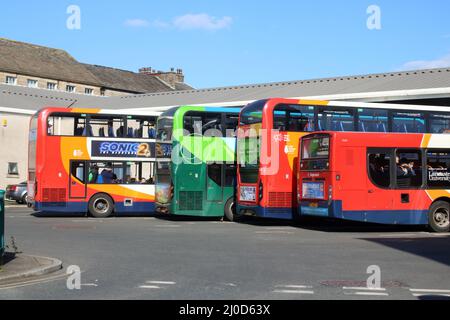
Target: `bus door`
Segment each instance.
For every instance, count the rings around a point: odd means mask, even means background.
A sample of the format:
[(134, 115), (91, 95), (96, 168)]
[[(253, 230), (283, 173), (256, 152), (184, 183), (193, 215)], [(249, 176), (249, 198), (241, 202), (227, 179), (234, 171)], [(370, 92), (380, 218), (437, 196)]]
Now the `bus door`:
[(69, 180), (69, 198), (76, 198), (81, 199), (86, 197), (87, 190), (87, 186), (86, 182), (87, 174), (86, 161), (71, 161), (70, 165), (71, 169)]
[(224, 166), (221, 164), (212, 163), (207, 165), (206, 191), (207, 194), (206, 199), (208, 201), (218, 202), (222, 201), (223, 197), (223, 174), (224, 174), (223, 170)]
[(368, 176), (369, 178), (367, 182), (367, 208), (371, 211), (375, 211), (392, 210), (393, 206), (393, 194), (390, 189), (392, 184), (395, 172), (392, 168), (395, 168), (395, 158), (391, 149), (385, 148), (369, 148), (367, 153), (368, 161)]

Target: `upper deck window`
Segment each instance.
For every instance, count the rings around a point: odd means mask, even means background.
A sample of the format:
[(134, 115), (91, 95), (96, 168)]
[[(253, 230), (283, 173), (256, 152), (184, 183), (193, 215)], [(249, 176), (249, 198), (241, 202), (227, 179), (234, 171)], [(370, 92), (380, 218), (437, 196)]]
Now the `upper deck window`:
[(355, 122), (353, 112), (355, 110), (349, 109), (334, 108), (332, 109), (324, 109), (319, 112), (318, 117), (318, 131), (355, 131)]
[(358, 111), (358, 119), (359, 117), (358, 126), (358, 131), (365, 132), (388, 132), (388, 111), (386, 110), (368, 108), (362, 109), (361, 107)]
[(430, 132), (433, 133), (450, 133), (450, 115), (440, 114), (435, 114), (431, 113), (430, 116)]
[(267, 101), (268, 100), (260, 100), (249, 104), (245, 107), (242, 110), (240, 116), (240, 125), (248, 125), (253, 124), (262, 123), (262, 115), (263, 109)]
[(393, 112), (393, 119), (392, 132), (411, 133), (424, 133), (426, 130), (424, 115), (421, 113), (397, 112)]
[(301, 132), (310, 131), (314, 131), (315, 128), (314, 123), (314, 106), (287, 105), (278, 105), (274, 108), (273, 115), (273, 129), (283, 131)]
[(157, 140), (164, 142), (171, 142), (172, 140), (173, 124), (173, 118), (171, 117), (160, 117), (157, 122), (156, 137)]
[(211, 135), (217, 135), (222, 136), (223, 128), (221, 113), (211, 112), (205, 112), (189, 111), (184, 115), (183, 122), (183, 129), (185, 133), (189, 135), (194, 134), (199, 135), (203, 135), (208, 132)]
[(47, 131), (48, 135), (57, 136), (87, 136), (86, 115), (80, 114), (60, 114), (54, 113), (49, 116), (47, 120)]
[(125, 132), (124, 120), (122, 117), (104, 116), (91, 116), (89, 123), (88, 129), (89, 133), (89, 136), (98, 137), (127, 137), (127, 132)]

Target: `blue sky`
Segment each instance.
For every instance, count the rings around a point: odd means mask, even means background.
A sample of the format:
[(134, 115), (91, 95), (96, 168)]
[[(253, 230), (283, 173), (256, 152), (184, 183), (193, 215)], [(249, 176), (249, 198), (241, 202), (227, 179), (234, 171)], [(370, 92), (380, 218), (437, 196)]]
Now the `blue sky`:
[[(316, 0), (312, 1), (216, 0), (130, 0), (126, 1), (86, 0), (70, 0), (10, 1), (2, 0), (0, 12), (0, 37), (65, 49), (81, 62), (104, 65), (135, 71), (144, 66), (167, 70), (172, 67), (184, 69), (186, 82), (197, 88), (302, 79), (393, 71), (416, 68), (450, 66), (450, 2), (446, 0), (415, 1), (411, 0), (357, 0), (335, 1)], [(81, 11), (81, 30), (69, 30), (66, 26), (68, 5), (78, 5)], [(366, 23), (369, 16), (366, 11), (370, 5), (377, 5), (381, 11), (381, 30), (368, 30)]]

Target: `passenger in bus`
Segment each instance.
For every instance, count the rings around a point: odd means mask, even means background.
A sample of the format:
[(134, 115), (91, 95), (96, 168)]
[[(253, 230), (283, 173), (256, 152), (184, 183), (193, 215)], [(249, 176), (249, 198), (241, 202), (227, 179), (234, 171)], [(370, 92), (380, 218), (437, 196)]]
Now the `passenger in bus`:
[(116, 175), (115, 179), (114, 179), (115, 173), (114, 175), (113, 171), (111, 167), (106, 167), (101, 173), (102, 178), (103, 182), (103, 183), (108, 184), (114, 183), (114, 180), (118, 178), (117, 177)]
[(89, 173), (88, 178), (89, 183), (97, 183), (98, 175), (99, 177), (99, 169), (97, 165), (94, 165), (91, 169)]
[(406, 158), (402, 158), (400, 162), (398, 155), (396, 158), (397, 168), (397, 177), (408, 177), (415, 176), (416, 174), (414, 168), (414, 162), (410, 161), (409, 162)]

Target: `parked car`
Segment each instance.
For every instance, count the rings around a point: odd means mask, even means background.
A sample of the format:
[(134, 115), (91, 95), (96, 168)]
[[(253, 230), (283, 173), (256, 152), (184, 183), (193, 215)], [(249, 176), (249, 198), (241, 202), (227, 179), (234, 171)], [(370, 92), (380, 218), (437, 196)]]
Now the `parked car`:
[(26, 182), (22, 182), (22, 183), (14, 185), (8, 185), (6, 188), (5, 199), (15, 201), (19, 204), (26, 204), (27, 202), (27, 184)]

